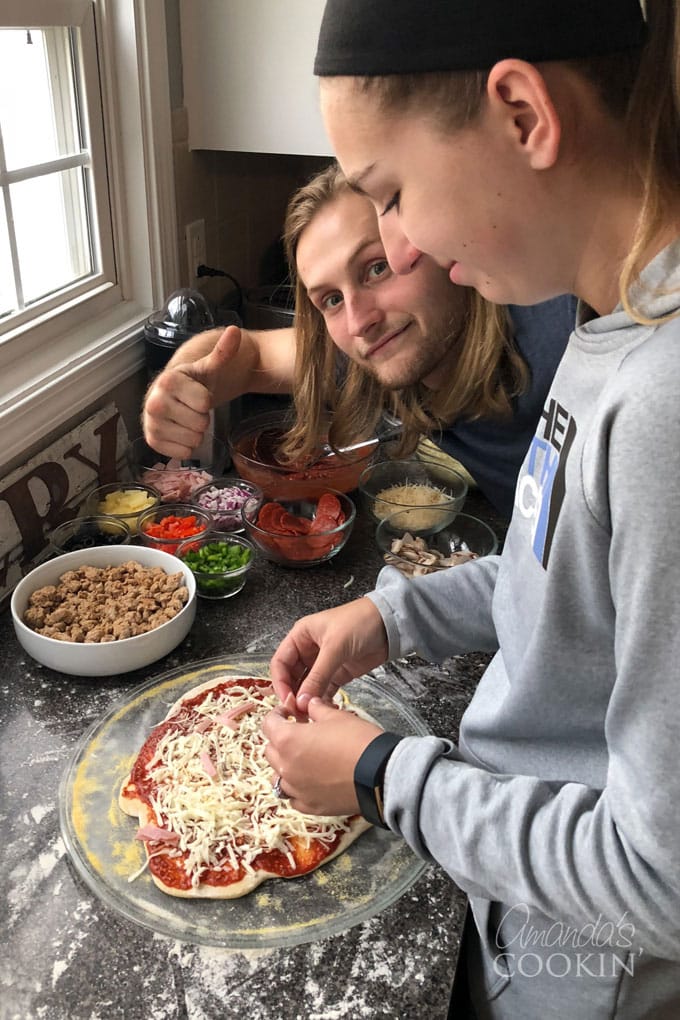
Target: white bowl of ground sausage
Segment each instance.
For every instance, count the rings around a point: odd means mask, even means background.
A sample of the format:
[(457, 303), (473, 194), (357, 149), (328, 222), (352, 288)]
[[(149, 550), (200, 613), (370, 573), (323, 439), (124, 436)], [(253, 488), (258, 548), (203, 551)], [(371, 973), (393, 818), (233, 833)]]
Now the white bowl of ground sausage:
[[(40, 663), (65, 674), (81, 676), (111, 676), (142, 668), (165, 656), (186, 637), (195, 619), (196, 607), (196, 585), (191, 570), (175, 556), (159, 550), (126, 545), (98, 547), (76, 551), (58, 556), (38, 566), (19, 582), (12, 595), (11, 610), (17, 639), (26, 652)], [(68, 571), (77, 571), (87, 566), (98, 568), (116, 567), (133, 560), (145, 568), (162, 568), (166, 575), (182, 574), (179, 587), (186, 589), (186, 601), (173, 616), (145, 633), (103, 641), (63, 640), (41, 634), (24, 623), (24, 615), (29, 607), (29, 599), (34, 592), (47, 586), (59, 584), (60, 577)], [(140, 601), (149, 595), (141, 584), (138, 592)], [(185, 593), (177, 592), (177, 603)], [(172, 608), (168, 600), (168, 616)], [(130, 596), (135, 592), (131, 585)]]

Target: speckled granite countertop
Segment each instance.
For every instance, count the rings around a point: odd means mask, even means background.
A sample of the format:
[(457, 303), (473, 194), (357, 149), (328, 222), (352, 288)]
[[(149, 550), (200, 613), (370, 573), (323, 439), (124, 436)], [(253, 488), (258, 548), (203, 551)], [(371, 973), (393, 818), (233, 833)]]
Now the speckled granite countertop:
[[(224, 950), (171, 940), (129, 922), (95, 897), (76, 874), (60, 835), (57, 798), (60, 779), (83, 732), (133, 687), (170, 669), (211, 656), (272, 651), (298, 616), (356, 598), (371, 588), (381, 564), (369, 521), (359, 514), (353, 536), (334, 561), (309, 571), (288, 571), (259, 560), (244, 590), (234, 599), (212, 604), (200, 599), (196, 622), (189, 636), (173, 654), (143, 672), (93, 680), (63, 676), (29, 660), (15, 640), (9, 611), (0, 614), (0, 746), (2, 839), (0, 853), (4, 947), (1, 964), (0, 1019), (9, 1020), (219, 1020), (246, 1015), (252, 1020), (356, 1020), (363, 1017), (446, 1018), (466, 898), (439, 869), (431, 865), (401, 899), (373, 918), (341, 934), (286, 949)], [(414, 658), (389, 664), (376, 674), (416, 708), (434, 732), (456, 736), (458, 722), (488, 659), (480, 654), (453, 658), (436, 667)], [(488, 505), (473, 492), (465, 509), (499, 525)]]

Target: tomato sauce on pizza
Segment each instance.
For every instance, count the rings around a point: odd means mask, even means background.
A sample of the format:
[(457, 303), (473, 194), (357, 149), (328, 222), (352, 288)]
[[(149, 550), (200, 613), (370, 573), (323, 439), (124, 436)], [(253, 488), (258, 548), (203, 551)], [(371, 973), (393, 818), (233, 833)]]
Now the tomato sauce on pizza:
[(262, 718), (278, 703), (269, 679), (218, 677), (189, 692), (172, 707), (167, 717), (150, 732), (120, 790), (119, 803), (125, 813), (138, 817), (141, 824), (135, 837), (143, 839), (152, 880), (170, 895), (228, 898), (244, 895), (268, 878), (290, 878), (306, 874), (336, 856), (370, 825), (363, 818), (304, 815), (273, 793), (274, 774), (264, 755), (265, 739), (261, 732)]

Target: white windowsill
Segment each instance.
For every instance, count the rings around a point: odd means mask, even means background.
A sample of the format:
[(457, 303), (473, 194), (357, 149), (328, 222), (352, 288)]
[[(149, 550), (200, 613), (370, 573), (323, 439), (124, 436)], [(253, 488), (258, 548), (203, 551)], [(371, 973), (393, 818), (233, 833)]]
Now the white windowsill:
[(31, 357), (31, 383), (11, 387), (11, 370), (5, 377), (3, 398), (0, 402), (0, 464), (6, 464), (38, 442), (58, 425), (84, 409), (142, 368), (144, 361), (142, 335), (143, 323), (151, 310), (126, 303), (118, 306), (96, 324), (97, 339), (92, 340), (93, 324), (88, 324), (86, 337), (70, 336), (67, 351), (60, 358), (53, 346), (49, 353), (49, 367), (41, 372), (38, 357)]

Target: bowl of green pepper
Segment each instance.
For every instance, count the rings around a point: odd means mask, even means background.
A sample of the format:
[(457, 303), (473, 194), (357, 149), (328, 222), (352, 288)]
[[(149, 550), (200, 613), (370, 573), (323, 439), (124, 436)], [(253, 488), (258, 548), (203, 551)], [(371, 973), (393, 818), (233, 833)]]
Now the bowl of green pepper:
[(196, 582), (197, 595), (212, 599), (224, 599), (236, 595), (245, 585), (247, 574), (254, 562), (255, 548), (251, 542), (239, 535), (214, 531), (199, 538), (186, 540), (179, 545), (176, 554), (192, 572)]

